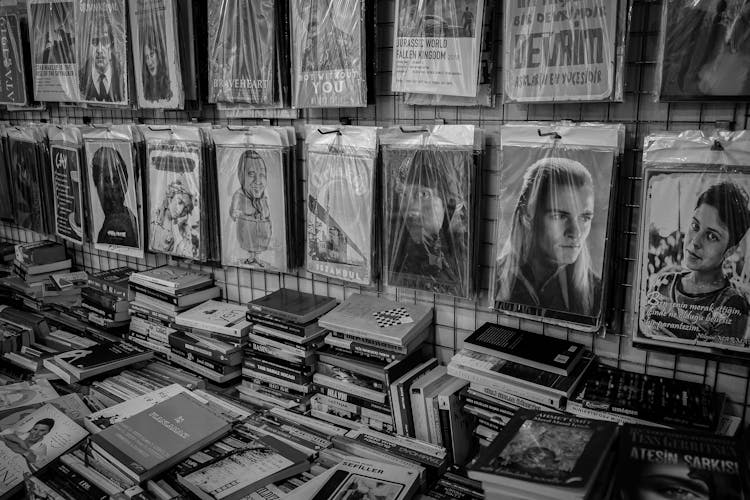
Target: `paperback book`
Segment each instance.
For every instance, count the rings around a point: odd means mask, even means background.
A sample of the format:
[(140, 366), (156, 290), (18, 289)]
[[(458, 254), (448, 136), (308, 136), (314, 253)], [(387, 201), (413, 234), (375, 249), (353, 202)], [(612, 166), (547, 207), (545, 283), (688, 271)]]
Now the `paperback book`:
[(215, 332), (239, 338), (246, 336), (252, 326), (246, 319), (247, 308), (238, 304), (209, 300), (189, 310), (179, 314), (175, 320), (175, 324), (186, 327)]
[(59, 397), (58, 393), (50, 384), (47, 380), (40, 380), (36, 381), (26, 381), (0, 386), (0, 416), (6, 415), (10, 412), (39, 403), (46, 402)]
[(81, 134), (77, 127), (68, 126), (64, 127), (56, 126), (50, 126), (47, 130), (53, 181), (54, 185), (55, 235), (73, 243), (82, 244), (84, 239), (83, 194), (83, 186), (81, 152), (82, 145)]
[(282, 288), (265, 296), (248, 302), (248, 307), (251, 316), (258, 315), (277, 318), (283, 321), (289, 321), (301, 325), (305, 325), (334, 308), (337, 303), (334, 298), (302, 292), (287, 288)]

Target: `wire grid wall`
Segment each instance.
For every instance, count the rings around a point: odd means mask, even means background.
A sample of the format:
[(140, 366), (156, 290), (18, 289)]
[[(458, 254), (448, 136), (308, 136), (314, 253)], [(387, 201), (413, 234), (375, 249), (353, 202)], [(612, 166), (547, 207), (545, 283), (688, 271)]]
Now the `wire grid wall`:
[[(487, 320), (583, 343), (595, 352), (603, 362), (633, 371), (705, 383), (730, 396), (728, 412), (750, 423), (750, 366), (634, 348), (631, 343), (633, 311), (632, 291), (634, 279), (641, 180), (641, 158), (643, 138), (654, 131), (725, 128), (747, 129), (750, 116), (750, 103), (655, 103), (653, 97), (660, 16), (662, 1), (633, 0), (626, 55), (624, 103), (550, 104), (525, 105), (502, 104), (500, 55), (502, 50), (501, 29), (491, 30), (493, 49), (498, 54), (495, 75), (497, 86), (493, 108), (408, 106), (401, 97), (390, 92), (394, 8), (393, 0), (378, 0), (377, 5), (377, 47), (376, 104), (360, 109), (303, 110), (297, 120), (273, 120), (274, 124), (295, 126), (300, 140), (305, 123), (369, 125), (385, 126), (401, 124), (422, 125), (440, 122), (451, 124), (473, 124), (485, 130), (487, 139), (482, 177), (481, 228), (478, 237), (479, 250), (480, 299), (472, 301), (427, 293), (400, 290), (384, 286), (362, 287), (314, 275), (303, 270), (289, 274), (181, 263), (213, 272), (226, 300), (246, 302), (282, 287), (331, 296), (341, 300), (356, 292), (376, 294), (400, 301), (426, 303), (435, 307), (435, 345), (438, 358), (445, 363), (461, 347), (464, 339)], [(614, 261), (607, 327), (601, 335), (586, 334), (529, 320), (521, 320), (491, 312), (486, 305), (493, 260), (497, 250), (494, 240), (498, 196), (502, 183), (499, 155), (500, 127), (506, 121), (566, 120), (623, 123), (626, 128), (625, 156), (617, 175), (618, 195), (612, 245)], [(257, 119), (224, 119), (211, 107), (193, 106), (183, 111), (95, 110), (51, 104), (45, 111), (1, 112), (0, 117), (14, 124), (43, 121), (54, 123), (169, 123), (194, 120), (233, 124), (261, 124)], [(90, 272), (126, 265), (140, 270), (169, 262), (166, 256), (149, 254), (142, 260), (96, 251), (90, 243), (80, 247), (66, 243), (76, 265)], [(43, 236), (9, 225), (0, 225), (0, 239), (15, 242), (33, 241)], [(487, 25), (502, 26), (502, 14), (497, 3), (494, 15), (485, 21)], [(298, 167), (304, 171), (304, 155), (301, 146), (298, 150)]]

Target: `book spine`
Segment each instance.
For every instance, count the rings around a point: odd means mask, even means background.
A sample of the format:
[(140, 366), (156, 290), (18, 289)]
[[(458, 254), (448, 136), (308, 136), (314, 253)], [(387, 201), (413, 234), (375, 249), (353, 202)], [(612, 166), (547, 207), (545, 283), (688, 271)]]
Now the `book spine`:
[(300, 325), (292, 325), (279, 321), (275, 321), (271, 319), (263, 317), (260, 317), (249, 312), (246, 317), (251, 323), (268, 327), (280, 330), (286, 333), (304, 337), (308, 332), (306, 328)]
[(336, 331), (332, 330), (330, 334), (336, 337), (351, 340), (364, 345), (369, 345), (398, 354), (404, 355), (408, 354), (406, 346), (396, 345), (380, 339), (363, 337), (361, 334)]
[(152, 298), (166, 302), (175, 306), (179, 306), (179, 298), (157, 290), (154, 290), (139, 284), (131, 281), (129, 284), (130, 289), (135, 292)]
[(312, 383), (312, 376), (308, 373), (303, 373), (281, 366), (281, 365), (269, 363), (260, 358), (249, 358), (244, 360), (244, 366), (252, 370), (268, 374), (268, 375), (281, 378), (292, 383), (304, 385)]
[(442, 437), (440, 430), (440, 422), (437, 404), (437, 396), (425, 397), (425, 411), (428, 434), (430, 438), (428, 441), (439, 446), (443, 446)]
[(184, 350), (178, 347), (170, 345), (170, 349), (173, 355), (179, 356), (192, 362), (203, 366), (212, 371), (222, 375), (226, 375), (235, 371), (236, 371), (237, 367), (228, 366), (224, 364), (215, 361), (208, 357)]
[(131, 318), (130, 328), (130, 332), (138, 333), (138, 334), (143, 335), (149, 338), (168, 345), (171, 335), (168, 329), (155, 324), (143, 321), (135, 321)]
[(391, 410), (388, 406), (379, 404), (341, 391), (326, 387), (320, 387), (325, 395), (346, 402), (384, 414), (391, 414)]
[(138, 345), (145, 348), (150, 349), (159, 354), (167, 355), (170, 353), (170, 349), (168, 345), (159, 343), (155, 341), (149, 337), (145, 335), (133, 332), (129, 332), (125, 337), (125, 339)]
[(109, 294), (116, 296), (122, 300), (129, 300), (131, 297), (127, 285), (114, 285), (106, 281), (96, 277), (89, 277), (87, 285), (92, 288), (94, 288)]
[(426, 412), (425, 401), (421, 388), (412, 388), (410, 397), (411, 401), (412, 415), (413, 419), (414, 433), (415, 438), (423, 441), (430, 442)]
[(243, 337), (243, 332), (233, 326), (242, 322), (238, 321), (234, 322), (228, 325), (224, 325), (208, 324), (200, 321), (187, 318), (179, 318), (178, 316), (177, 321), (179, 321), (178, 326), (217, 333), (218, 334), (228, 336), (236, 340)]
[(157, 319), (168, 323), (172, 323), (174, 319), (174, 315), (171, 315), (157, 311), (146, 308), (138, 304), (131, 303), (129, 309), (131, 314), (139, 313), (147, 317), (153, 317)]
[(307, 384), (303, 385), (285, 381), (261, 372), (259, 372), (243, 367), (242, 370), (242, 375), (249, 378), (257, 379), (263, 382), (271, 384), (279, 387), (286, 388), (302, 395), (310, 393), (312, 389), (312, 384)]
[(331, 377), (317, 373), (316, 372), (313, 376), (313, 382), (318, 385), (330, 388), (381, 404), (385, 404), (387, 399), (386, 394), (370, 389), (359, 387), (355, 385), (343, 382)]
[(88, 288), (83, 288), (81, 291), (81, 296), (83, 300), (97, 307), (115, 312), (122, 312), (121, 310), (122, 306), (119, 304), (123, 304), (127, 301), (125, 301), (109, 294), (98, 293)]
[(251, 314), (257, 317), (259, 315), (270, 316), (281, 320), (299, 324), (299, 317), (281, 310), (277, 310), (269, 309), (262, 305), (261, 305), (251, 303), (247, 305)]
[(350, 345), (350, 349), (346, 349), (336, 346), (331, 346), (334, 352), (345, 354), (351, 354), (359, 356), (368, 360), (372, 360), (390, 363), (399, 359), (399, 355), (377, 351), (366, 346), (352, 342)]
[(129, 317), (126, 313), (122, 313), (112, 312), (101, 308), (94, 304), (91, 304), (87, 302), (82, 302), (82, 307), (90, 312), (92, 312), (104, 318), (114, 321), (123, 321)]
[(438, 409), (437, 414), (438, 419), (437, 426), (437, 430), (440, 435), (440, 440), (445, 448), (449, 457), (451, 457), (451, 462), (455, 461), (453, 445), (453, 438), (451, 434), (450, 415), (449, 410), (443, 409)]
[[(528, 409), (544, 411), (554, 411), (560, 413), (562, 412), (558, 409), (542, 404), (511, 394), (505, 392), (496, 388), (480, 384), (476, 385), (477, 391), (501, 401), (509, 403), (524, 409)], [(475, 387), (474, 383), (471, 387)]]
[(297, 357), (301, 359), (305, 359), (309, 357), (310, 352), (306, 349), (283, 342), (255, 334), (250, 334), (248, 338), (254, 349), (272, 355), (277, 351), (280, 351), (286, 354)]
[(218, 373), (202, 365), (170, 352), (167, 356), (170, 361), (198, 374), (216, 383), (222, 384), (239, 377), (242, 374), (240, 370), (225, 374)]
[(631, 416), (611, 413), (607, 411), (593, 409), (586, 407), (579, 402), (569, 400), (566, 405), (566, 412), (581, 417), (618, 423), (619, 424), (627, 424), (646, 425), (661, 428), (674, 428), (669, 426)]
[(223, 354), (222, 352), (197, 345), (188, 339), (173, 335), (169, 335), (165, 341), (171, 346), (186, 352), (189, 351), (195, 355), (208, 359), (220, 364), (228, 366), (235, 366), (241, 363), (243, 353), (236, 351), (230, 355)]

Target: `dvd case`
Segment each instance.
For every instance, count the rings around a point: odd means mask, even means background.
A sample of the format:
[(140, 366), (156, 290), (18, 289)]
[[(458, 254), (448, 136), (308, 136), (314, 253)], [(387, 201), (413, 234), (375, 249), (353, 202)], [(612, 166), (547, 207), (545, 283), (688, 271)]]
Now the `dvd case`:
[(574, 3), (548, 2), (534, 2), (526, 0), (504, 2), (504, 42), (503, 73), (505, 102), (569, 102), (622, 100), (622, 71), (624, 63), (624, 50), (627, 21), (627, 1), (583, 0)]
[(102, 250), (143, 259), (144, 253), (141, 195), (142, 191), (141, 171), (135, 150), (133, 133), (129, 125), (116, 125), (107, 127), (86, 129), (82, 132), (83, 138), (87, 183), (90, 237), (96, 250)]
[(644, 139), (642, 214), (639, 231), (640, 243), (634, 302), (637, 306), (637, 318), (633, 329), (634, 343), (645, 346), (684, 350), (693, 353), (747, 358), (750, 351), (748, 323), (750, 292), (747, 273), (750, 268), (750, 142), (745, 132), (724, 132), (712, 136), (699, 131), (687, 131), (680, 133), (659, 132)]
[(209, 102), (242, 103), (271, 106), (275, 103), (276, 72), (277, 55), (276, 50), (277, 28), (276, 9), (274, 0), (210, 0), (209, 8)]
[(81, 154), (82, 142), (80, 130), (74, 126), (60, 126), (52, 125), (47, 128), (47, 136), (49, 144), (50, 164), (54, 189), (55, 235), (73, 243), (82, 244), (84, 240), (82, 193), (83, 189), (82, 182)]
[(748, 20), (750, 6), (743, 2), (704, 0), (674, 0), (663, 3), (662, 10), (659, 56), (656, 73), (657, 79), (656, 87), (660, 101), (675, 101), (698, 100), (704, 101), (725, 100), (746, 100), (750, 95), (750, 38), (748, 34)]
[(148, 249), (153, 252), (162, 253), (188, 259), (205, 260), (206, 254), (202, 228), (205, 223), (203, 204), (203, 182), (204, 172), (201, 134), (199, 128), (184, 126), (143, 126), (142, 130), (146, 144), (147, 163), (148, 235)]
[(418, 0), (397, 0), (394, 32), (392, 77), (391, 88), (392, 92), (408, 92), (467, 97), (476, 97), (484, 20), (485, 0), (441, 0), (433, 2), (425, 2)]
[(34, 98), (38, 101), (51, 101), (76, 102), (80, 100), (78, 81), (78, 65), (76, 24), (78, 20), (77, 15), (76, 2), (72, 0), (28, 0), (28, 14), (30, 38), (32, 42), (32, 64), (34, 87)]
[(617, 124), (554, 124), (526, 123), (505, 125), (501, 129), (502, 138), (501, 155), (503, 168), (501, 182), (505, 189), (499, 195), (496, 238), (497, 253), (490, 288), (491, 306), (500, 312), (587, 331), (596, 331), (601, 327), (607, 286), (609, 246), (614, 192), (612, 186), (615, 168), (623, 148), (624, 126)]
[(80, 15), (76, 18), (79, 63), (78, 80), (81, 101), (87, 103), (113, 105), (128, 105), (128, 82), (127, 25), (127, 13), (124, 0), (76, 0)]
[(299, 108), (340, 107), (367, 107), (367, 93), (364, 28), (365, 0), (296, 0), (292, 2), (291, 15), (292, 47), (292, 106)]
[(285, 160), (284, 150), (288, 140), (287, 135), (274, 128), (268, 127), (225, 128), (213, 130), (211, 134), (215, 145), (221, 232), (221, 263), (230, 266), (284, 271), (289, 268), (288, 230), (292, 223), (288, 218), (287, 195), (288, 191), (286, 170), (290, 167)]
[(26, 4), (22, 1), (14, 0), (8, 0), (0, 4), (0, 33), (3, 39), (2, 45), (3, 51), (3, 71), (0, 77), (0, 104), (23, 106), (29, 104), (29, 96), (28, 87), (31, 80), (27, 61), (29, 56), (25, 55), (29, 53), (28, 29)]
[(184, 95), (182, 83), (181, 58), (174, 55), (178, 54), (177, 19), (175, 0), (138, 0), (130, 3), (131, 40), (133, 59), (133, 67), (138, 105), (142, 108), (178, 109), (184, 106)]
[(307, 167), (307, 197), (306, 201), (307, 241), (306, 268), (310, 272), (363, 285), (371, 285), (374, 279), (373, 250), (375, 167), (377, 155), (377, 129), (373, 127), (361, 127), (347, 126), (333, 129), (308, 125), (306, 129)]
[(387, 285), (471, 298), (474, 292), (475, 233), (476, 211), (476, 180), (479, 169), (473, 158), (477, 136), (473, 125), (440, 126), (412, 130), (398, 127), (387, 129), (381, 136), (383, 175), (383, 234), (384, 281)]

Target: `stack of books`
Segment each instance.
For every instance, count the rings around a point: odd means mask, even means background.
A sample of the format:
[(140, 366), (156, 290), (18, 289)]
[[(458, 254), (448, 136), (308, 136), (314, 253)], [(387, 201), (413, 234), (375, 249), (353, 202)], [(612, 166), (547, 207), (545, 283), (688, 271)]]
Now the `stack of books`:
[(247, 345), (251, 325), (246, 318), (246, 307), (239, 304), (209, 300), (177, 315), (174, 322), (175, 331), (168, 335), (171, 356), (187, 360), (192, 363), (191, 369), (215, 383), (224, 383), (240, 378), (243, 358), (243, 347)]
[(318, 324), (318, 318), (336, 306), (336, 299), (282, 288), (277, 291), (248, 303), (247, 318), (252, 324), (242, 370), (242, 384), (238, 389), (242, 398), (265, 402), (270, 406), (307, 409), (311, 395), (316, 353), (327, 331)]
[(325, 337), (326, 348), (320, 352), (313, 378), (317, 391), (311, 400), (311, 410), (316, 417), (350, 428), (365, 426), (387, 432), (395, 432), (397, 427), (396, 419), (402, 415), (399, 405), (390, 394), (391, 384), (411, 370), (425, 363), (431, 364), (431, 348), (424, 346), (432, 331), (433, 313), (432, 307), (418, 304), (405, 304), (377, 297), (354, 294), (320, 319), (319, 325), (331, 331)]
[(82, 301), (82, 306), (87, 312), (87, 320), (92, 323), (109, 331), (117, 331), (126, 330), (129, 325), (130, 319), (129, 306), (134, 294), (128, 288), (129, 279), (134, 270), (128, 267), (119, 267), (106, 271), (98, 272), (88, 277), (87, 286), (81, 291)]

